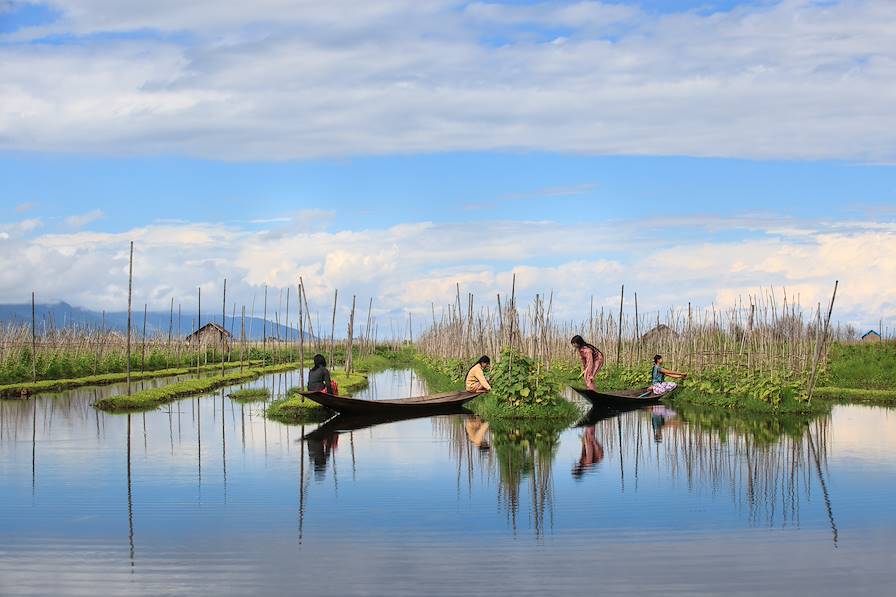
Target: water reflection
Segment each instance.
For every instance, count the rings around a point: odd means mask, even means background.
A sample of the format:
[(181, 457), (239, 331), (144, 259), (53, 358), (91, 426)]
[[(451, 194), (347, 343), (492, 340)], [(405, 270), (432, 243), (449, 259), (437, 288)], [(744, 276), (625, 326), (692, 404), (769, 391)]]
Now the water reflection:
[[(701, 535), (713, 553), (745, 554), (744, 541), (780, 541), (784, 528), (791, 544), (858, 556), (896, 547), (891, 536), (880, 538), (872, 550), (867, 537), (894, 525), (886, 501), (896, 487), (887, 431), (894, 418), (887, 410), (842, 406), (833, 417), (762, 418), (678, 406), (629, 411), (592, 411), (574, 428), (490, 421), (464, 414), (401, 420), (335, 418), (320, 426), (284, 426), (263, 417), (268, 402), (248, 405), (229, 401), (229, 389), (174, 403), (146, 414), (110, 415), (91, 408), (96, 388), (66, 396), (0, 403), (0, 580), (39, 594), (66, 593), (57, 586), (43, 585), (61, 568), (128, 574), (130, 580), (109, 583), (110, 593), (164, 593), (170, 577), (194, 587), (228, 588), (227, 583), (250, 577), (264, 590), (272, 579), (302, 580), (311, 590), (324, 581), (286, 560), (299, 545), (303, 564), (358, 543), (366, 552), (405, 561), (408, 544), (448, 561), (472, 542), (483, 549), (509, 549), (522, 567), (537, 567), (548, 551), (585, 568), (602, 556), (588, 550), (596, 535), (610, 543), (615, 538), (659, 562), (677, 543)], [(257, 381), (272, 388), (275, 396), (288, 390), (294, 378), (271, 376)], [(252, 574), (268, 562), (261, 553), (280, 564), (270, 578)], [(410, 583), (427, 582), (429, 575), (402, 569)], [(400, 389), (396, 373), (377, 386)], [(362, 565), (353, 561), (345, 566), (366, 579)], [(282, 551), (281, 558), (265, 548), (273, 543)]]
[[(571, 477), (580, 482), (599, 473), (604, 482), (615, 475), (620, 494), (632, 489), (637, 494), (641, 477), (647, 471), (653, 480), (658, 472), (674, 484), (683, 483), (691, 494), (727, 495), (736, 509), (744, 513), (751, 527), (800, 527), (800, 507), (811, 500), (813, 491), (821, 490), (835, 545), (839, 537), (826, 480), (830, 418), (745, 416), (723, 411), (658, 405), (631, 411), (593, 409), (581, 423), (575, 437), (579, 445), (578, 456), (571, 466)], [(517, 530), (521, 510), (526, 509), (532, 531), (539, 538), (550, 526), (554, 503), (554, 466), (563, 429), (549, 423), (490, 421), (467, 417), (434, 421), (434, 429), (452, 445), (451, 455), (471, 483), (477, 468), (484, 478), (498, 478), (497, 500), (513, 530)], [(492, 447), (487, 457), (480, 452)]]

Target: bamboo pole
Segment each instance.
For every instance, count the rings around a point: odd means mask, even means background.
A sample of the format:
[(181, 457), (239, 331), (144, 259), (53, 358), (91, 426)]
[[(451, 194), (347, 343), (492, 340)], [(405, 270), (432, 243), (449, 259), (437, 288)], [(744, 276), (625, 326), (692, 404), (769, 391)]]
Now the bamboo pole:
[(144, 309), (144, 313), (142, 329), (141, 345), (141, 372), (145, 372), (145, 364), (146, 342), (146, 335), (147, 313), (148, 306), (145, 302)]
[(624, 283), (621, 290), (620, 300), (619, 317), (617, 322), (618, 332), (617, 344), (616, 357), (616, 361), (617, 367), (620, 363), (621, 356), (622, 338), (622, 318), (623, 314), (624, 292)]
[(243, 373), (244, 359), (244, 349), (246, 338), (245, 315), (246, 310), (245, 305), (242, 305), (241, 316), (241, 329), (240, 352), (240, 372)]
[(300, 276), (299, 291), (299, 353), (300, 365), (299, 369), (300, 375), (300, 387), (303, 392), (306, 388), (305, 384), (304, 367), (305, 358), (304, 345), (304, 339), (303, 302), (304, 291)]
[(173, 314), (174, 298), (172, 295), (170, 305), (169, 320), (169, 324), (166, 347), (166, 367), (169, 367), (170, 365), (169, 359), (171, 351), (171, 346), (173, 327)]
[[(264, 291), (264, 297), (263, 320), (263, 351), (266, 352), (267, 346), (267, 292), (268, 288), (265, 284)], [(263, 360), (266, 360), (266, 355), (263, 355)]]
[(354, 320), (355, 314), (356, 296), (353, 294), (352, 303), (352, 307), (349, 320), (347, 346), (345, 371), (348, 373), (353, 372), (353, 352)]
[(32, 366), (32, 381), (36, 383), (37, 374), (36, 365), (37, 361), (36, 334), (36, 317), (35, 292), (32, 290), (32, 323), (31, 327), (32, 343), (32, 352), (31, 356)]
[(221, 336), (221, 374), (223, 378), (225, 374), (225, 363), (226, 341), (226, 306), (227, 284), (227, 279), (224, 277), (223, 286), (222, 309), (222, 328), (220, 336)]
[(335, 321), (338, 297), (338, 289), (335, 289), (331, 325), (331, 333), (329, 351), (329, 360), (330, 366), (334, 366), (335, 338)]
[(132, 324), (132, 292), (133, 270), (133, 258), (134, 244), (131, 240), (130, 245), (129, 272), (128, 293), (127, 335), (127, 387), (128, 395), (131, 396), (131, 346)]
[(826, 345), (830, 321), (832, 314), (839, 284), (839, 281), (835, 281), (834, 288), (827, 315), (825, 319), (822, 334), (822, 339), (820, 347), (816, 354), (812, 372), (809, 379), (808, 396), (808, 401), (811, 402), (817, 378), (819, 361)]
[(192, 332), (192, 338), (195, 343), (197, 364), (197, 374), (199, 374), (201, 365), (200, 349), (201, 343), (201, 335), (198, 333), (201, 328), (201, 285), (198, 289), (197, 323), (195, 328)]

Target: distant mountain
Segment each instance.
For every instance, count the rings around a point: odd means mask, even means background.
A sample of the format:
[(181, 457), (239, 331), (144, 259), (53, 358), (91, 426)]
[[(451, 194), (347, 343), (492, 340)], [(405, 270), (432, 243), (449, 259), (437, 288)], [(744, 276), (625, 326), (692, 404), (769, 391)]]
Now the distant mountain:
[[(35, 316), (39, 333), (47, 327), (65, 328), (70, 326), (97, 328), (104, 324), (106, 329), (127, 332), (127, 312), (106, 312), (104, 317), (102, 312), (83, 309), (61, 302), (54, 304), (39, 304), (35, 306)], [(19, 324), (31, 324), (31, 308), (30, 304), (0, 304), (0, 325)], [(169, 328), (170, 312), (148, 311), (146, 318), (146, 336), (162, 335), (167, 336)], [(176, 309), (173, 316), (172, 336), (177, 337), (179, 328), (181, 336), (187, 336), (196, 326), (196, 312), (182, 312), (179, 321)], [(267, 323), (267, 338), (277, 338), (286, 339), (287, 335), (293, 338), (298, 338), (298, 330), (293, 326), (277, 325), (270, 319)], [(264, 336), (265, 322), (263, 318), (251, 318), (247, 316), (245, 322), (247, 339), (252, 340), (262, 340)], [(139, 335), (143, 327), (143, 308), (133, 310), (132, 321), (132, 332)], [(238, 338), (240, 334), (241, 319), (238, 315), (234, 320), (228, 313), (224, 326)], [(201, 319), (203, 325), (210, 322), (221, 323), (221, 314), (203, 313)], [(306, 339), (314, 339), (306, 330), (305, 335)]]

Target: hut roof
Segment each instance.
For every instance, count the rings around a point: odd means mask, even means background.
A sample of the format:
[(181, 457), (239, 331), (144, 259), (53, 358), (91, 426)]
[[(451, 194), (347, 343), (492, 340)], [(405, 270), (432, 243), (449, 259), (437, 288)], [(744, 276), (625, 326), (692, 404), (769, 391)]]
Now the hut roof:
[(665, 324), (660, 324), (645, 333), (641, 336), (641, 341), (648, 341), (656, 338), (665, 337), (670, 337), (675, 338), (679, 336), (678, 332), (677, 332)]
[(873, 330), (870, 330), (863, 335), (862, 335), (861, 339), (865, 340), (864, 339), (870, 336), (880, 337), (880, 335), (877, 331)]
[(198, 335), (207, 330), (214, 330), (228, 338), (232, 337), (231, 336), (230, 332), (217, 323), (211, 322), (204, 325), (200, 328), (187, 336), (187, 340), (191, 338)]

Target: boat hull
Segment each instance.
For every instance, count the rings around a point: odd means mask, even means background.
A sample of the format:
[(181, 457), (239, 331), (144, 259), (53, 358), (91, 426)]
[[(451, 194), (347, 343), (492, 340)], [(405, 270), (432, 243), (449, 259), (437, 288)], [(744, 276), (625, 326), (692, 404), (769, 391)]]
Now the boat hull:
[(480, 394), (465, 392), (456, 392), (394, 400), (365, 400), (327, 394), (320, 392), (302, 392), (303, 396), (329, 409), (341, 414), (352, 415), (390, 415), (437, 414), (458, 409)]
[(634, 407), (657, 404), (663, 400), (671, 397), (677, 389), (677, 388), (660, 395), (653, 394), (648, 388), (617, 391), (598, 391), (581, 388), (573, 388), (576, 392), (596, 406), (623, 407)]

